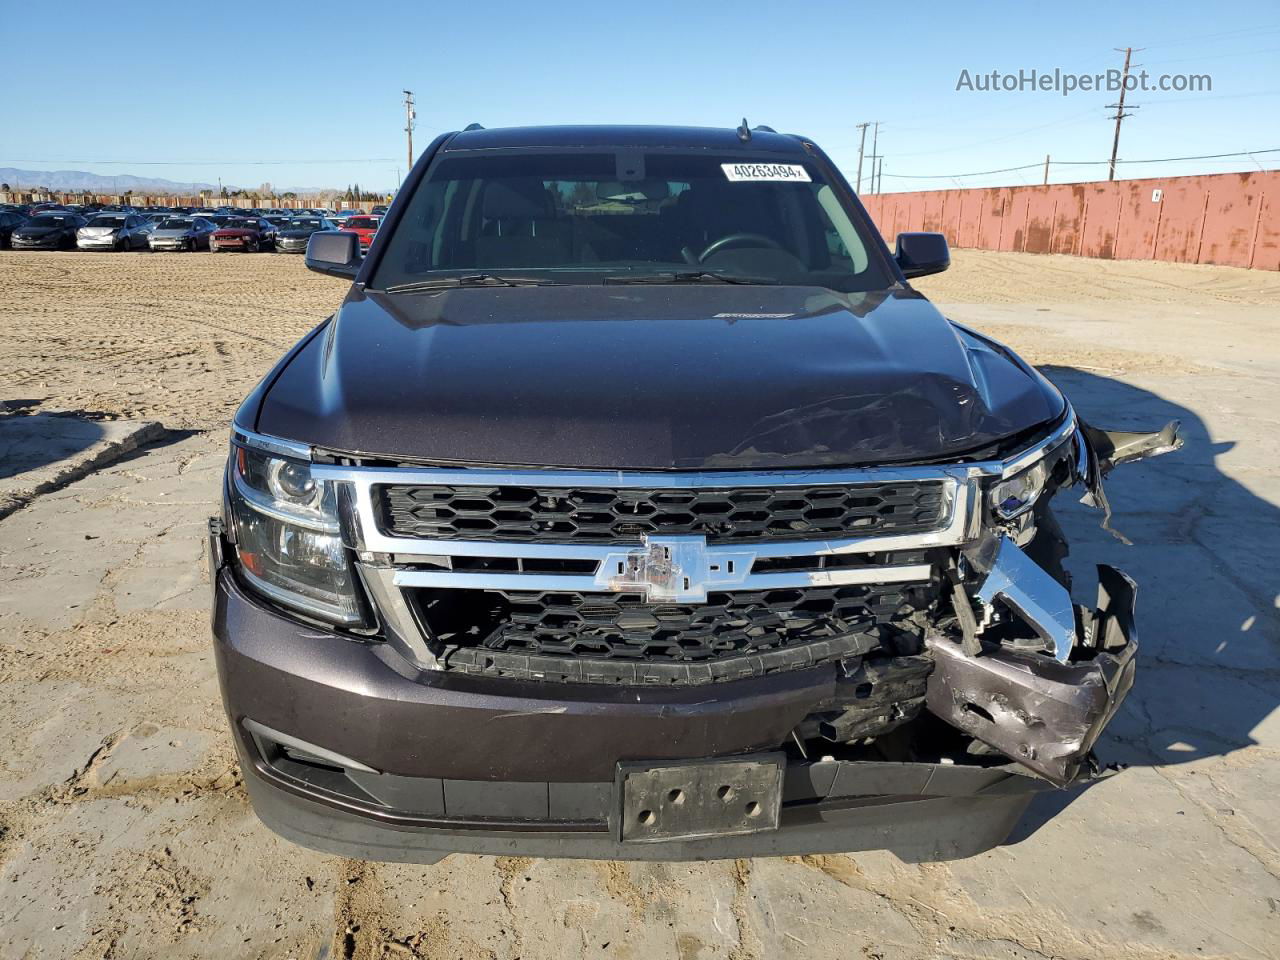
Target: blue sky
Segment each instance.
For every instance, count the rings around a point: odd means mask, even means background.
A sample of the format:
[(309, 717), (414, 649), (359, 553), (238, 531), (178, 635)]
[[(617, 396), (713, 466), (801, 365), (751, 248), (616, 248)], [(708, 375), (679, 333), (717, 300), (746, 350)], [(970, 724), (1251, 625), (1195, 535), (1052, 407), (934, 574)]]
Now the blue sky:
[[(852, 178), (857, 156), (857, 122), (879, 120), (885, 191), (1040, 181), (1038, 168), (969, 178), (949, 176), (1056, 160), (1105, 160), (1112, 144), (1107, 92), (957, 92), (959, 73), (1040, 69), (1090, 73), (1120, 66), (1119, 46), (1146, 47), (1134, 59), (1152, 72), (1209, 73), (1212, 92), (1129, 94), (1138, 115), (1125, 122), (1120, 156), (1140, 159), (1280, 148), (1280, 7), (1272, 0), (1218, 3), (1078, 3), (1048, 6), (1022, 2), (882, 4), (753, 2), (749, 0), (635, 4), (494, 2), (454, 3), (219, 2), (212, 4), (65, 2), (49, 5), (0, 0), (0, 34), (8, 33), (0, 98), (0, 166), (135, 174), (246, 185), (394, 186), (406, 163), (401, 89), (414, 89), (419, 104), (415, 146), (425, 146), (436, 133), (478, 121), (487, 126), (561, 122), (663, 122), (733, 126), (742, 118), (814, 137)], [(1123, 166), (1123, 177), (1280, 168), (1280, 152), (1256, 159)], [(1052, 181), (1106, 178), (1100, 167), (1055, 167)]]

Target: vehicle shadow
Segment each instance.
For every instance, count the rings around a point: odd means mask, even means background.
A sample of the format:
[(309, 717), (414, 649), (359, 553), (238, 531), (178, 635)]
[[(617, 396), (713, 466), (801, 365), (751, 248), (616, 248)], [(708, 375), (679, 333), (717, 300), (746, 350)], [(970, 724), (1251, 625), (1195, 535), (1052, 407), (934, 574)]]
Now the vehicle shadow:
[[(1113, 511), (1112, 526), (1133, 543), (1126, 545), (1100, 527), (1101, 514), (1077, 503), (1076, 490), (1062, 491), (1053, 503), (1071, 546), (1069, 562), (1077, 602), (1092, 602), (1095, 563), (1112, 563), (1137, 581), (1138, 674), (1132, 691), (1095, 750), (1102, 762), (1133, 766), (1170, 766), (1228, 754), (1257, 742), (1252, 733), (1280, 704), (1280, 552), (1280, 505), (1258, 496), (1221, 468), (1222, 458), (1251, 437), (1215, 437), (1195, 410), (1128, 382), (1073, 367), (1049, 366), (1041, 370), (1069, 397), (1083, 419), (1101, 428), (1155, 430), (1171, 419), (1181, 420), (1184, 449), (1152, 460), (1121, 466), (1107, 479), (1106, 489)], [(1007, 841), (1010, 845), (1027, 838), (1081, 795), (1083, 790), (1040, 794)]]
[(104, 434), (103, 426), (92, 420), (64, 415), (9, 413), (0, 412), (0, 480), (9, 480), (22, 474), (29, 473), (73, 456), (96, 443)]

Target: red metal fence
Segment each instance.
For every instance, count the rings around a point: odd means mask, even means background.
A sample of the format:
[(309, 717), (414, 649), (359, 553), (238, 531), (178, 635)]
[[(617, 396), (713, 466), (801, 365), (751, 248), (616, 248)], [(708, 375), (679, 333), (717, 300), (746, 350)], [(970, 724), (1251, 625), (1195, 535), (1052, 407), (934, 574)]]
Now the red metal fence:
[(1106, 259), (1139, 259), (1212, 264), (1280, 270), (1280, 171), (1093, 182), (1057, 185), (948, 190), (862, 196), (864, 204), (890, 245), (899, 231), (941, 231), (955, 247), (1035, 253), (1057, 253)]

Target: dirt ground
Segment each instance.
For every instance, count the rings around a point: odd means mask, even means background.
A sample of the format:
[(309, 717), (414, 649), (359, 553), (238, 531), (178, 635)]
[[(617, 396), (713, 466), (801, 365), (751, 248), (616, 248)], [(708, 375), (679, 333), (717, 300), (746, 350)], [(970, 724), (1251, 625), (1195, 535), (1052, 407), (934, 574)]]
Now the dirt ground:
[(1140, 582), (1141, 676), (1100, 750), (1130, 769), (1078, 795), (1051, 795), (1037, 803), (1004, 847), (966, 861), (911, 866), (883, 853), (692, 864), (626, 864), (455, 856), (429, 867), (363, 864), (313, 853), (274, 838), (250, 813), (225, 728), (209, 646), (201, 532), (216, 491), (230, 413), (289, 344), (338, 305), (345, 284), (306, 272), (299, 256), (0, 253), (0, 401), (25, 413), (160, 420), (167, 437), (0, 518), (0, 960), (35, 958), (583, 958), (1057, 958), (1076, 960), (1280, 956), (1280, 547), (1280, 319), (1280, 276), (1232, 269), (956, 251), (952, 271), (918, 284), (952, 316), (1008, 341), (1064, 388), (1089, 420), (1124, 429), (1181, 418), (1189, 444), (1182, 452), (1117, 473), (1109, 490), (1128, 548), (1098, 529), (1096, 516), (1075, 505), (1063, 511), (1078, 571), (1103, 558), (1127, 569)]

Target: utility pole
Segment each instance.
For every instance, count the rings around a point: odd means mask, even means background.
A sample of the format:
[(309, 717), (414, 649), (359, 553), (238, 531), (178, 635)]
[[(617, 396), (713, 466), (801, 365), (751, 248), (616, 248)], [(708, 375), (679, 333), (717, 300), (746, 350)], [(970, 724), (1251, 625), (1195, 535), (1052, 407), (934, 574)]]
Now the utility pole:
[[(1121, 87), (1117, 104), (1107, 105), (1107, 109), (1115, 109), (1115, 127), (1108, 180), (1115, 181), (1115, 172), (1122, 119), (1134, 115), (1125, 111), (1125, 96), (1131, 65), (1131, 58), (1134, 48), (1124, 48), (1125, 57), (1123, 66)], [(1137, 109), (1136, 105), (1130, 109)], [(1119, 52), (1120, 48), (1114, 48)]]
[(875, 182), (875, 188), (873, 192), (877, 194), (881, 193), (882, 187), (883, 157), (878, 155), (876, 165)]
[(871, 124), (866, 122), (855, 125), (860, 131), (860, 139), (857, 170), (857, 176), (856, 193), (861, 193), (861, 181), (866, 128)]
[(871, 158), (872, 166), (871, 194), (876, 192), (876, 163), (878, 159), (877, 144), (878, 146), (878, 134), (879, 120), (873, 123), (873, 142)]
[(1047, 186), (1048, 182), (1050, 161), (1050, 155), (1047, 154), (1045, 160), (1043, 180), (1043, 185)]
[(414, 160), (413, 145), (413, 130), (415, 125), (416, 113), (414, 106), (414, 97), (412, 91), (406, 89), (403, 92), (405, 96), (404, 102), (406, 113), (406, 125), (405, 129), (408, 139), (408, 148), (407, 152), (408, 162), (408, 169), (412, 169)]

